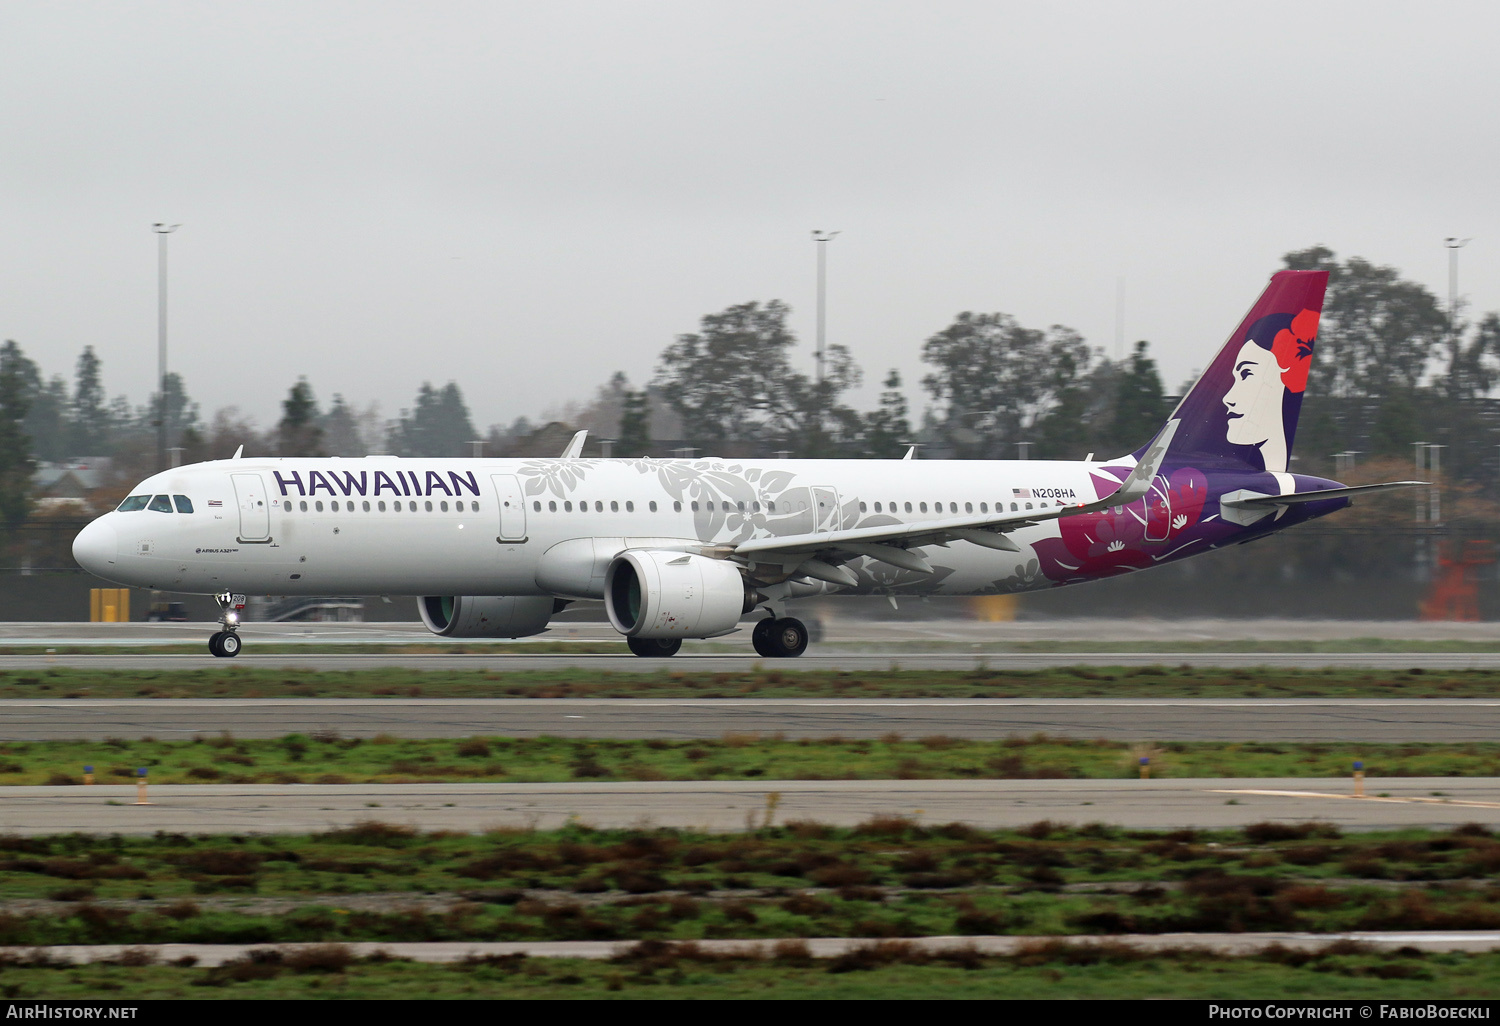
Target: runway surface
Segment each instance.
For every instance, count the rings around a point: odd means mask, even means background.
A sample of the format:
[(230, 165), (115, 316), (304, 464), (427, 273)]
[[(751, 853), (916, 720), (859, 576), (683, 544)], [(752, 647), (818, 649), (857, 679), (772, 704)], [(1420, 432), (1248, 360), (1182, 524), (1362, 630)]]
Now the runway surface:
[(169, 785), (150, 788), (151, 805), (137, 806), (134, 786), (8, 787), (0, 795), (0, 832), (24, 834), (79, 832), (109, 834), (318, 832), (372, 818), (432, 830), (478, 831), (508, 827), (557, 828), (572, 820), (600, 827), (662, 826), (732, 832), (763, 823), (770, 794), (777, 794), (775, 822), (804, 819), (849, 826), (878, 815), (907, 815), (925, 823), (965, 822), (982, 827), (1017, 827), (1045, 819), (1063, 823), (1103, 822), (1134, 829), (1233, 828), (1263, 821), (1324, 821), (1351, 831), (1411, 827), (1446, 828), (1469, 822), (1500, 826), (1500, 779), (1378, 778), (1368, 782), (1372, 798), (1351, 798), (1349, 780), (1287, 779), (1070, 780), (649, 782), (514, 784), (312, 785)]
[[(683, 653), (669, 659), (639, 658), (629, 654), (557, 653), (478, 654), (349, 652), (255, 653), (248, 645), (232, 665), (282, 670), (345, 671), (397, 668), (422, 671), (508, 672), (570, 669), (590, 673), (633, 674), (670, 671), (694, 673), (743, 672), (756, 665), (792, 673), (813, 671), (866, 672), (897, 670), (973, 671), (978, 670), (1041, 670), (1078, 665), (1127, 667), (1177, 665), (1230, 668), (1345, 669), (1454, 671), (1500, 669), (1500, 652), (1331, 652), (1327, 653), (1134, 651), (1122, 652), (1016, 652), (977, 654), (954, 652), (917, 652), (886, 654), (810, 649), (800, 658), (763, 660), (747, 650), (744, 654)], [(218, 668), (227, 664), (208, 655), (204, 654), (50, 654), (0, 655), (0, 672), (68, 667), (101, 670), (167, 671)]]
[[(899, 646), (967, 646), (1024, 642), (1082, 640), (1094, 642), (1172, 642), (1250, 641), (1280, 643), (1368, 638), (1428, 642), (1451, 641), (1500, 646), (1500, 622), (1366, 621), (1298, 619), (1156, 619), (1147, 617), (1027, 620), (989, 622), (957, 617), (895, 620), (842, 616), (836, 601), (821, 609), (793, 609), (820, 634), (814, 644), (855, 645), (887, 651)], [(201, 646), (216, 627), (209, 623), (150, 623), (0, 622), (0, 646), (82, 645), (120, 647), (173, 644)], [(258, 643), (368, 646), (409, 644), (460, 645), (464, 640), (435, 637), (419, 622), (311, 622), (249, 623), (240, 628), (249, 651)], [(603, 621), (554, 622), (546, 633), (520, 642), (622, 642), (619, 634)], [(748, 648), (748, 625), (722, 645)]]
[(727, 732), (776, 734), (792, 737), (878, 737), (893, 732), (909, 737), (937, 735), (984, 739), (1045, 734), (1061, 737), (1123, 741), (1407, 742), (1492, 742), (1500, 738), (1500, 699), (760, 699), (440, 699), (383, 697), (372, 699), (16, 699), (0, 701), (0, 741), (155, 737), (161, 739), (228, 733), (249, 738), (332, 730), (346, 736), (464, 737), (476, 734), (594, 738), (718, 738)]

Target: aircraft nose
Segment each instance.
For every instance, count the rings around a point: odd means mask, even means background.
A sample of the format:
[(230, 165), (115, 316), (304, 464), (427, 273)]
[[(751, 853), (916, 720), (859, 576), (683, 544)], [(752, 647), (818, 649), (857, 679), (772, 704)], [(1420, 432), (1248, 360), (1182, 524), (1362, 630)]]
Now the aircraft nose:
[(109, 572), (115, 563), (118, 555), (118, 539), (115, 527), (101, 519), (87, 525), (76, 537), (72, 547), (73, 555), (78, 564), (95, 575), (108, 578)]

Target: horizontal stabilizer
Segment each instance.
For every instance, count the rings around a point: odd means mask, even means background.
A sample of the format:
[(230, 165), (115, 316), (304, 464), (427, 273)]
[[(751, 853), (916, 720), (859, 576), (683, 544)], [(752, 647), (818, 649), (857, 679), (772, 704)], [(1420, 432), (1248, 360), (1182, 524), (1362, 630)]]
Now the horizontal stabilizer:
[(1226, 495), (1220, 504), (1238, 508), (1258, 508), (1282, 506), (1350, 496), (1368, 492), (1401, 488), (1428, 486), (1430, 482), (1412, 481), (1402, 481), (1327, 489), (1279, 495), (1264, 495), (1242, 492), (1232, 497)]

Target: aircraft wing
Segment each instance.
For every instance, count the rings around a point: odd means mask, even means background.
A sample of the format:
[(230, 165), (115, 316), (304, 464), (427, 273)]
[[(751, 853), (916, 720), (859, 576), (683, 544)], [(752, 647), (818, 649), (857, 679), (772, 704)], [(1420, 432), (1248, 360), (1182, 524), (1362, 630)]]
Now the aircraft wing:
[(865, 556), (918, 572), (932, 572), (920, 555), (907, 549), (959, 540), (1008, 551), (1020, 551), (1005, 535), (1009, 532), (1059, 518), (1100, 511), (1110, 507), (1130, 504), (1144, 497), (1157, 474), (1180, 421), (1172, 420), (1165, 426), (1141, 460), (1115, 492), (1094, 502), (1021, 512), (943, 518), (880, 526), (755, 539), (735, 545), (730, 554), (756, 563), (780, 563), (789, 569), (794, 566), (806, 575), (841, 584), (855, 584), (853, 574), (835, 564)]

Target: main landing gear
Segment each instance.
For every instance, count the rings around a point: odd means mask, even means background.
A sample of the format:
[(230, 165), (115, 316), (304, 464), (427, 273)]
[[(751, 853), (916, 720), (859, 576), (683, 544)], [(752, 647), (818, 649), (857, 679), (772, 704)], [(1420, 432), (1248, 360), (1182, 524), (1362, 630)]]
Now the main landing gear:
[(221, 610), (219, 622), (223, 629), (214, 633), (208, 641), (209, 652), (215, 657), (230, 658), (239, 654), (242, 644), (237, 632), (240, 624), (238, 611), (244, 607), (244, 596), (227, 593), (221, 593), (215, 596)]
[(635, 655), (643, 657), (669, 657), (675, 655), (681, 647), (681, 639), (643, 639), (630, 637), (626, 639), (628, 647)]
[(752, 643), (757, 653), (766, 658), (799, 657), (807, 648), (809, 637), (807, 628), (801, 621), (791, 617), (779, 618), (769, 617), (757, 623), (752, 634)]

